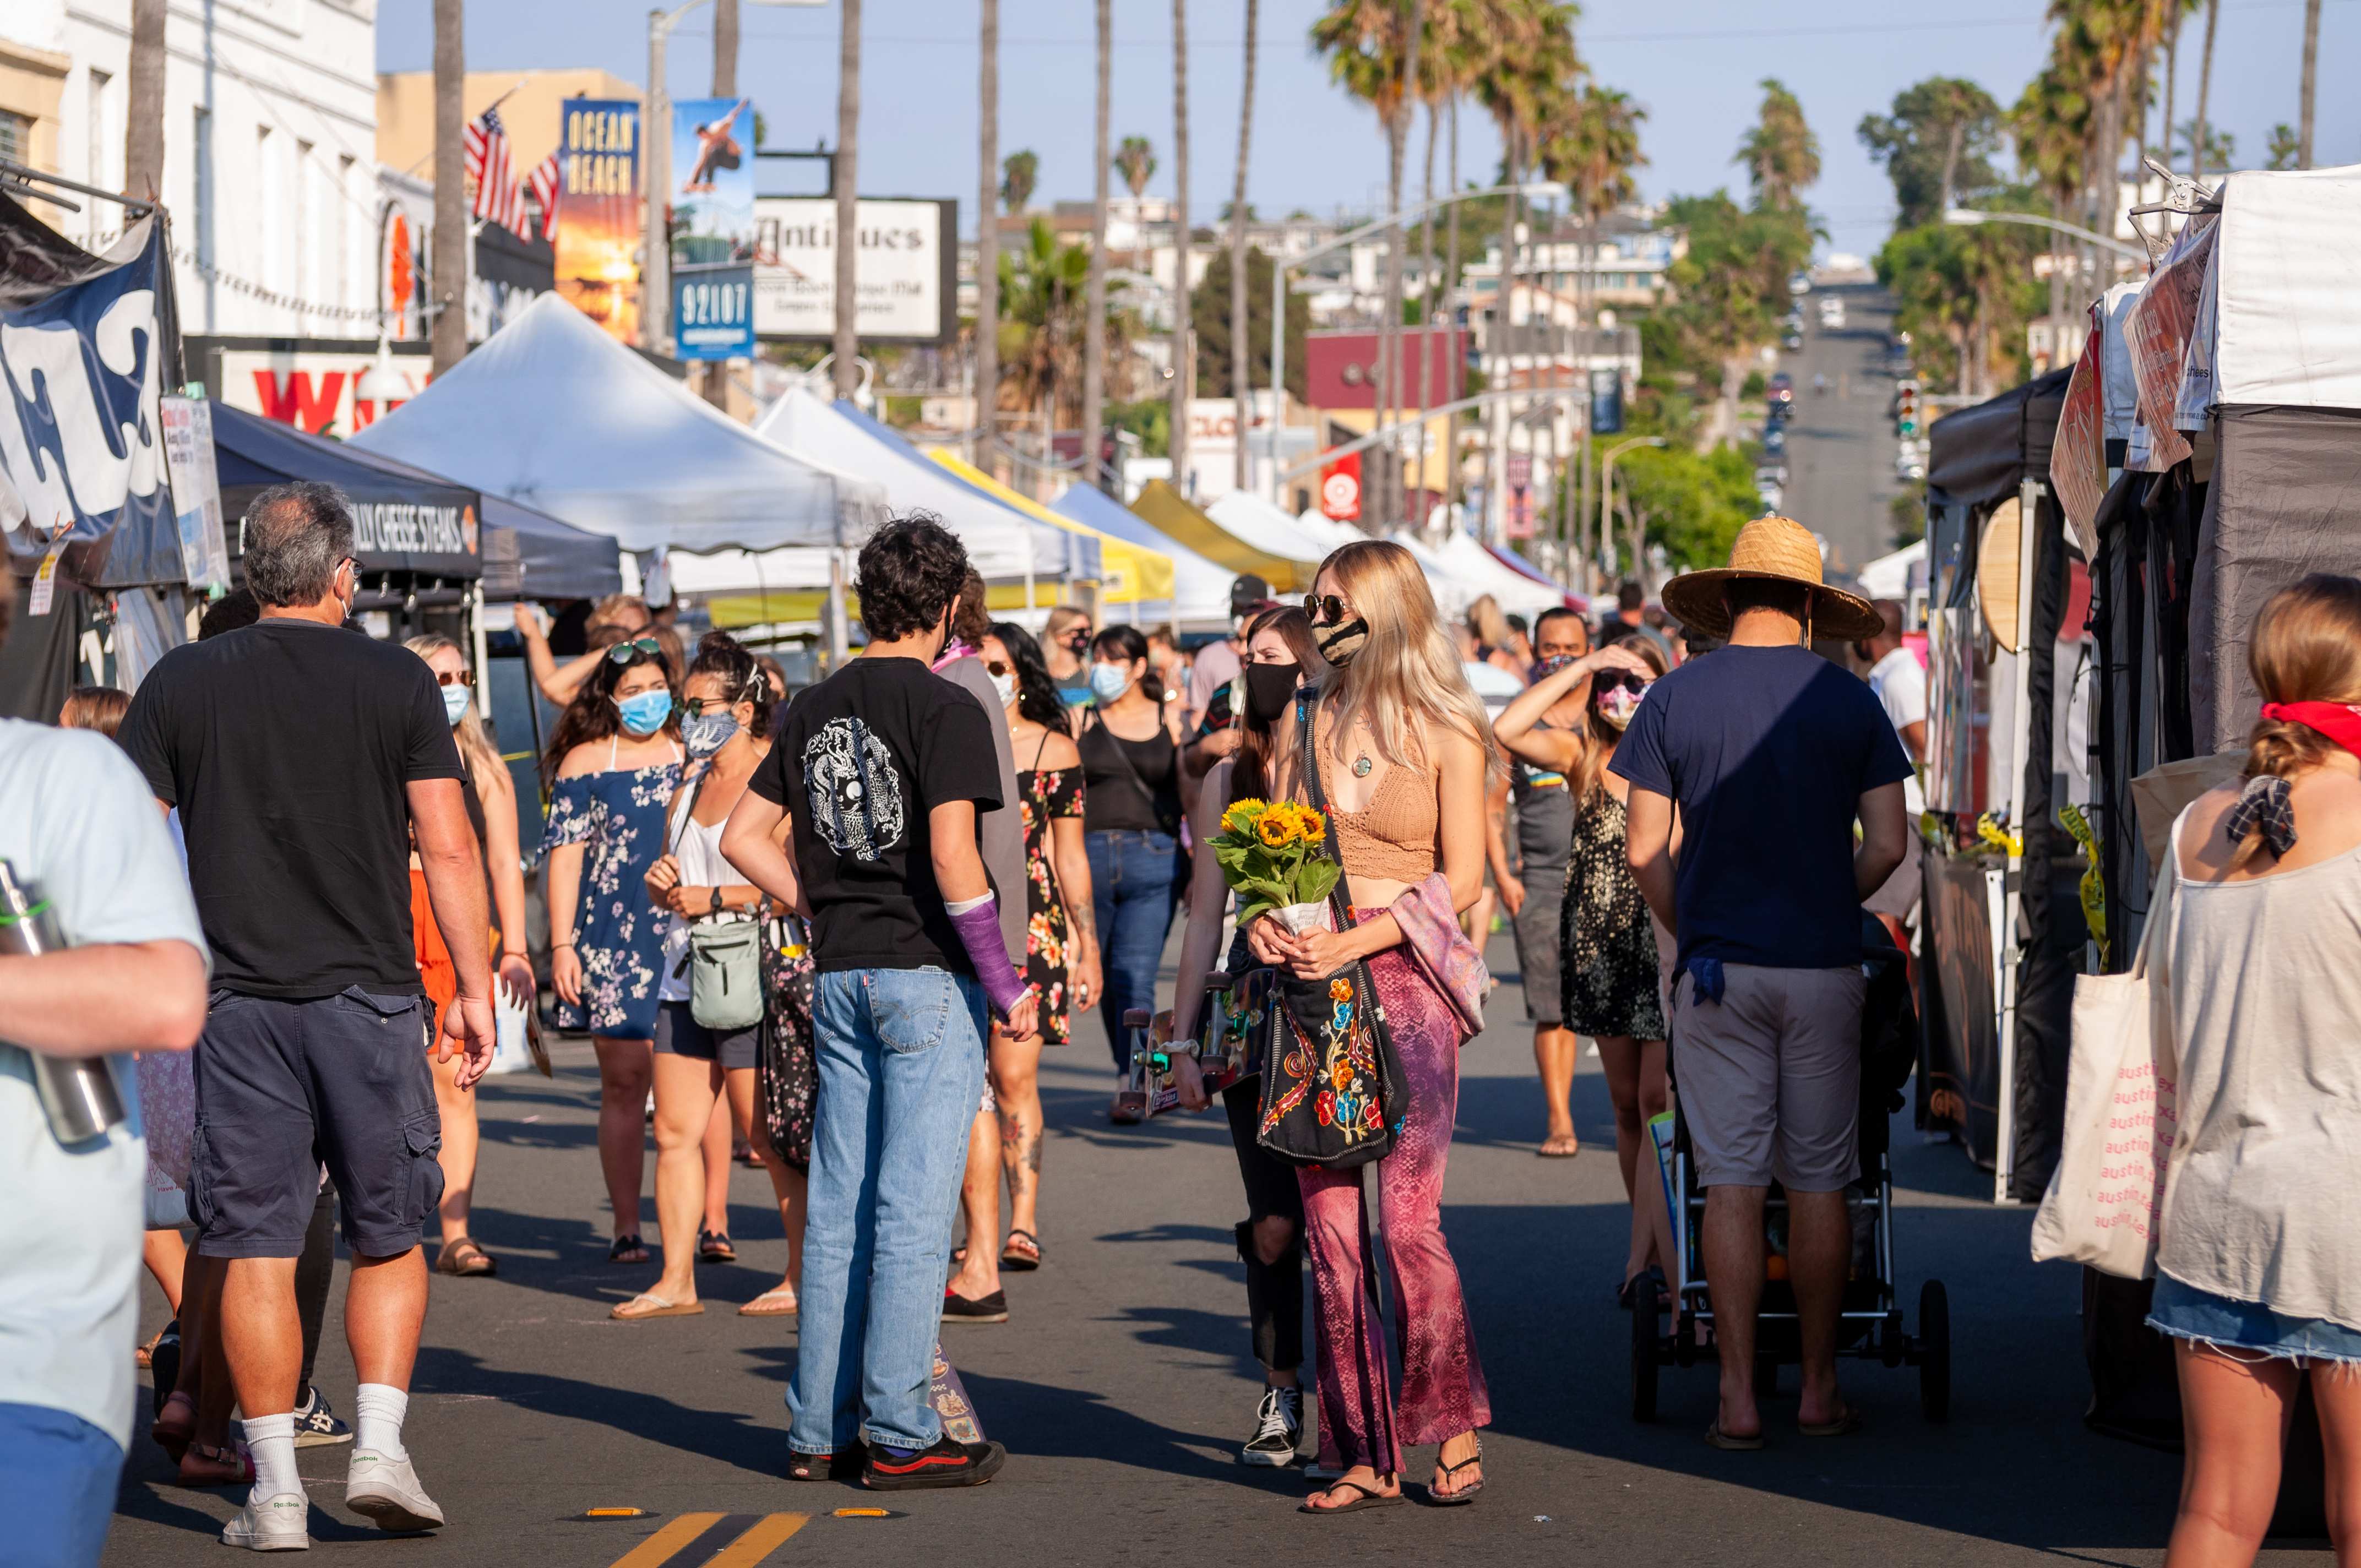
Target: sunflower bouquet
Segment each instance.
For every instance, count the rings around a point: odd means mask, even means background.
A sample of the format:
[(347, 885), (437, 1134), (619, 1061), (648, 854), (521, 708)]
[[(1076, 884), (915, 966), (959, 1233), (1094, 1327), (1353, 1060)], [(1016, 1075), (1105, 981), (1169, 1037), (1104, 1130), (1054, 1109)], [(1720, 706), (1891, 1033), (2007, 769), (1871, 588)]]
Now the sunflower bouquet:
[(1248, 798), (1235, 802), (1223, 814), (1219, 831), (1210, 840), (1227, 884), (1240, 894), (1238, 918), (1241, 925), (1269, 912), (1295, 933), (1325, 927), (1328, 899), (1343, 868), (1325, 850), (1326, 822), (1322, 814), (1307, 806)]

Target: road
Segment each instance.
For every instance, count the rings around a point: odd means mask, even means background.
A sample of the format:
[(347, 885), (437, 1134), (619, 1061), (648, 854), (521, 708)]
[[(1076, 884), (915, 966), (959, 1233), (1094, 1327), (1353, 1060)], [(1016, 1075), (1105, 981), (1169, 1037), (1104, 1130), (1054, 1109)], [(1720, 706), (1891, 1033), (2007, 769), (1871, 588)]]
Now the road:
[[(1883, 290), (1872, 284), (1817, 288), (1805, 298), (1805, 343), (1800, 351), (1781, 353), (1778, 367), (1794, 377), (1797, 411), (1789, 427), (1789, 480), (1784, 499), (1784, 510), (1825, 537), (1832, 547), (1831, 572), (1849, 574), (1894, 549), (1888, 500), (1899, 488), (1893, 473), (1895, 443), (1889, 411), (1894, 383), (1884, 368), (1894, 306)], [(1829, 332), (1819, 326), (1818, 302), (1832, 294), (1846, 303), (1845, 327)], [(1826, 377), (1827, 391), (1817, 395), (1811, 390), (1815, 374)]]
[[(453, 1523), (435, 1538), (387, 1541), (339, 1507), (346, 1449), (301, 1450), (318, 1554), (334, 1563), (653, 1568), (899, 1563), (1308, 1565), (1448, 1560), (1456, 1552), (1488, 1563), (1942, 1564), (2158, 1563), (2177, 1483), (2178, 1461), (2085, 1433), (2075, 1275), (2026, 1261), (2027, 1212), (1994, 1208), (1961, 1155), (1897, 1125), (1897, 1247), (1906, 1302), (1930, 1272), (1949, 1281), (1955, 1321), (1956, 1409), (1947, 1426), (1920, 1419), (1915, 1373), (1847, 1365), (1869, 1429), (1852, 1440), (1801, 1440), (1789, 1398), (1767, 1406), (1773, 1445), (1758, 1454), (1720, 1453), (1700, 1441), (1714, 1407), (1710, 1371), (1666, 1369), (1658, 1422), (1638, 1427), (1628, 1415), (1628, 1321), (1610, 1301), (1627, 1234), (1603, 1081), (1587, 1058), (1576, 1085), (1581, 1157), (1543, 1162), (1527, 1030), (1508, 943), (1496, 938), (1489, 1028), (1467, 1046), (1445, 1212), (1497, 1415), (1486, 1444), (1488, 1491), (1473, 1508), (1408, 1508), (1333, 1520), (1298, 1516), (1299, 1476), (1236, 1464), (1257, 1394), (1231, 1228), (1243, 1211), (1233, 1157), (1217, 1120), (1159, 1118), (1146, 1130), (1111, 1128), (1095, 1018), (1042, 1074), (1049, 1120), (1041, 1272), (1010, 1277), (1011, 1323), (945, 1330), (989, 1432), (1013, 1452), (1003, 1475), (977, 1492), (903, 1495), (884, 1520), (831, 1516), (878, 1500), (854, 1487), (784, 1482), (783, 1389), (796, 1355), (794, 1328), (729, 1311), (776, 1279), (783, 1247), (759, 1173), (736, 1174), (732, 1222), (743, 1262), (701, 1272), (710, 1314), (625, 1326), (605, 1312), (655, 1271), (609, 1267), (594, 1140), (595, 1072), (584, 1045), (561, 1045), (557, 1077), (488, 1080), (477, 1232), (502, 1261), (497, 1279), (437, 1279), (406, 1436)], [(137, 1439), (105, 1562), (125, 1568), (221, 1561), (214, 1538), (236, 1498), (172, 1486), (163, 1454)], [(319, 1381), (349, 1415), (353, 1370), (332, 1325)], [(637, 1520), (583, 1522), (586, 1509), (622, 1505), (651, 1511)]]

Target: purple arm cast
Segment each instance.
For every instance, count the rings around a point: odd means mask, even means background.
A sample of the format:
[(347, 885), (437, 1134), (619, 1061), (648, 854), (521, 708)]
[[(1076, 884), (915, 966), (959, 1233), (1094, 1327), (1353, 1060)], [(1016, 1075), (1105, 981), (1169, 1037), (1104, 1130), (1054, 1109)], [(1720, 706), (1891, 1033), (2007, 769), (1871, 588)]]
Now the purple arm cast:
[(983, 988), (994, 1014), (1005, 1023), (1016, 1003), (1026, 995), (1026, 986), (1010, 959), (1001, 936), (995, 899), (989, 899), (975, 907), (950, 916)]

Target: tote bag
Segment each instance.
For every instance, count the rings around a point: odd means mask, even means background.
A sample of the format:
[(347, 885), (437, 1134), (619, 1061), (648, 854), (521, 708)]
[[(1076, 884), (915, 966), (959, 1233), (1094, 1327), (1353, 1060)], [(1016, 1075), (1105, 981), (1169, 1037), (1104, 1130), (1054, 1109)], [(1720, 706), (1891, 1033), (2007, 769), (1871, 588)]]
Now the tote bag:
[(2176, 1136), (2178, 1057), (2167, 977), (2158, 971), (2169, 949), (2180, 879), (2176, 848), (2169, 846), (2139, 951), (2126, 974), (2078, 976), (2075, 981), (2066, 1103), (2059, 1158), (2031, 1229), (2031, 1252), (2035, 1261), (2063, 1259), (2128, 1279), (2147, 1278), (2154, 1271), (2170, 1152)]

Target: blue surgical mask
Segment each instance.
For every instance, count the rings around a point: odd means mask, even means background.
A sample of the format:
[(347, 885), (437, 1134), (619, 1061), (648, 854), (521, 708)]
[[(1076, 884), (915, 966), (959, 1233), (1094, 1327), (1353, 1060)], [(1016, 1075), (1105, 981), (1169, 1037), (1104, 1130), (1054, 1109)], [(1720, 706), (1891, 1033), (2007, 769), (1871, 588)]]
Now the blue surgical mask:
[(739, 730), (738, 721), (727, 710), (689, 717), (682, 722), (682, 738), (686, 753), (691, 760), (702, 760), (716, 755)]
[(1096, 663), (1091, 668), (1089, 682), (1093, 696), (1100, 706), (1107, 706), (1122, 697), (1134, 683), (1126, 665), (1106, 663)]
[(469, 700), (469, 692), (464, 685), (453, 685), (440, 688), (448, 724), (455, 728), (465, 715)]
[(673, 703), (669, 691), (660, 688), (642, 692), (617, 702), (623, 726), (630, 734), (642, 738), (655, 734), (663, 728), (671, 715)]

